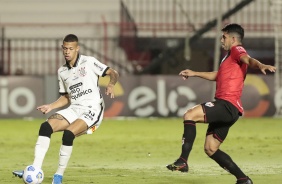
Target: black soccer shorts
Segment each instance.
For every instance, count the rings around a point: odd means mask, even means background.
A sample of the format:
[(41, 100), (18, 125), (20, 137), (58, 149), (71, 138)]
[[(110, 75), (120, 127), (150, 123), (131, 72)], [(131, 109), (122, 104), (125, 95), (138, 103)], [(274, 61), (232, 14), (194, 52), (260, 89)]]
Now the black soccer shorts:
[(237, 121), (240, 115), (240, 113), (238, 109), (231, 103), (225, 100), (217, 99), (216, 100), (212, 102), (208, 102), (201, 104), (204, 112), (205, 114), (205, 123), (209, 124), (206, 134), (207, 135), (213, 134), (214, 138), (215, 138), (221, 142), (223, 142), (227, 135), (230, 127)]

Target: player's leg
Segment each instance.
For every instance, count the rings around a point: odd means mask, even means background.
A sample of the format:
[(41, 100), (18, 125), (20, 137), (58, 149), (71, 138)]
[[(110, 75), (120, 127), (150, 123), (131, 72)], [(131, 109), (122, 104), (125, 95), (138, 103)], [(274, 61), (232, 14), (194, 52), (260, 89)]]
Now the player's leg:
[(84, 120), (78, 119), (73, 122), (73, 123), (69, 125), (69, 127), (65, 130), (64, 131), (62, 139), (62, 144), (60, 148), (59, 157), (59, 163), (58, 168), (56, 172), (56, 174), (63, 176), (65, 170), (67, 166), (69, 160), (71, 156), (73, 147), (73, 143), (76, 136), (77, 135), (81, 132), (83, 132), (87, 130), (88, 126)]
[[(57, 114), (52, 114), (47, 120), (41, 124), (39, 131), (39, 133), (36, 144), (35, 145), (34, 154), (34, 158), (33, 165), (38, 167), (41, 168), (42, 166), (43, 161), (48, 150), (50, 143), (51, 134), (54, 132), (60, 131), (65, 129), (69, 124), (61, 115)], [(20, 177), (18, 178), (22, 178), (23, 174), (23, 170), (16, 170), (18, 171), (13, 171), (13, 173), (14, 175)]]
[[(214, 136), (217, 134), (209, 134), (211, 135), (207, 135), (205, 142), (205, 153), (211, 158), (215, 161), (224, 169), (234, 175), (237, 179), (237, 183), (248, 184), (252, 184), (251, 180), (246, 176), (231, 158), (229, 155), (219, 149), (221, 143), (217, 138), (220, 136)], [(220, 137), (220, 140), (224, 141), (224, 138)]]
[[(67, 132), (67, 130), (77, 119), (79, 117), (77, 111), (76, 112), (73, 108), (69, 107), (69, 108), (61, 110), (57, 112), (58, 115), (57, 119), (65, 119), (67, 123), (66, 125), (65, 123), (65, 127), (58, 126), (55, 122), (51, 122), (51, 125), (54, 131), (64, 131), (62, 140), (62, 144), (60, 149), (59, 156), (63, 158), (62, 160), (65, 160), (65, 158), (68, 162), (69, 156), (67, 155), (71, 155), (72, 149), (72, 145), (74, 137), (72, 132), (68, 130)], [(62, 182), (62, 175), (59, 175), (55, 174), (53, 179), (52, 184), (61, 184)]]
[(237, 120), (239, 117), (238, 111), (233, 105), (228, 102), (224, 101), (217, 101), (212, 108), (207, 107), (205, 108), (206, 114), (206, 120), (209, 124), (204, 148), (205, 148), (205, 153), (211, 158), (218, 163), (221, 167), (229, 172), (234, 175), (237, 179), (237, 183), (248, 184), (252, 184), (252, 182), (241, 170), (234, 162), (229, 155), (219, 149), (220, 146), (227, 136), (230, 128)]
[(201, 105), (198, 105), (188, 110), (184, 115), (184, 122), (183, 120), (184, 127), (184, 131), (182, 139), (182, 149), (180, 157), (173, 163), (168, 165), (167, 166), (168, 169), (173, 171), (176, 170), (183, 172), (188, 172), (188, 166), (187, 161), (193, 145), (196, 135), (196, 122), (204, 122), (204, 119), (205, 115), (203, 109)]
[(64, 130), (59, 156), (59, 163), (58, 168), (54, 176), (52, 184), (61, 184), (64, 173), (67, 166), (72, 153), (74, 138), (84, 134), (90, 127), (93, 131), (98, 128), (101, 123), (103, 118), (104, 108), (104, 104), (101, 104), (100, 106), (94, 109), (82, 110), (76, 110), (78, 117), (75, 121), (70, 124), (66, 130)]
[(68, 126), (66, 130), (65, 129), (63, 135), (62, 140), (62, 144), (60, 148), (59, 155), (59, 161), (58, 168), (53, 178), (52, 184), (61, 184), (63, 179), (63, 175), (68, 163), (72, 153), (73, 146), (73, 142), (75, 138), (76, 134), (78, 134), (81, 132), (86, 130), (88, 126), (87, 125), (84, 120), (78, 119), (77, 119)]
[(69, 125), (68, 121), (61, 115), (59, 114), (52, 114), (48, 119), (48, 120), (41, 124), (41, 126), (39, 130), (39, 134), (35, 147), (35, 155), (33, 165), (34, 165), (40, 168), (42, 167), (42, 164), (49, 147), (50, 144), (51, 134), (55, 132), (61, 131), (67, 128)]

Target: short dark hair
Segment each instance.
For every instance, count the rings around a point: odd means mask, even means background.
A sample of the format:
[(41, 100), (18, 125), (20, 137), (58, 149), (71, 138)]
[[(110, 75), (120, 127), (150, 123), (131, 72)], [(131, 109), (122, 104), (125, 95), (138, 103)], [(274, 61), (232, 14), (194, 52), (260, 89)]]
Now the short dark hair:
[(76, 35), (72, 34), (68, 34), (68, 36), (67, 34), (63, 40), (63, 42), (78, 42), (78, 37)]
[(234, 23), (230, 23), (232, 24), (227, 24), (224, 28), (223, 27), (221, 31), (223, 32), (232, 33), (237, 33), (240, 37), (241, 40), (243, 40), (244, 36), (244, 30), (242, 26), (238, 24)]

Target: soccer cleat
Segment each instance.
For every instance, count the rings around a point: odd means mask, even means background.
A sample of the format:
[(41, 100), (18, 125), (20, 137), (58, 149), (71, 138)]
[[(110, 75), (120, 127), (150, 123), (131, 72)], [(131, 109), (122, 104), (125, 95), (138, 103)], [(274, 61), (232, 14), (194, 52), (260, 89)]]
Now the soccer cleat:
[(55, 174), (53, 177), (53, 179), (52, 184), (62, 184), (62, 182), (63, 176), (61, 175)]
[(23, 175), (24, 171), (22, 170), (17, 170), (12, 172), (14, 176), (21, 178), (23, 177)]
[(248, 177), (246, 178), (249, 178), (245, 181), (243, 181), (237, 180), (236, 184), (253, 184), (252, 180)]
[(177, 160), (173, 163), (166, 166), (167, 168), (168, 169), (172, 171), (188, 172), (189, 168), (187, 163), (184, 161), (180, 159)]

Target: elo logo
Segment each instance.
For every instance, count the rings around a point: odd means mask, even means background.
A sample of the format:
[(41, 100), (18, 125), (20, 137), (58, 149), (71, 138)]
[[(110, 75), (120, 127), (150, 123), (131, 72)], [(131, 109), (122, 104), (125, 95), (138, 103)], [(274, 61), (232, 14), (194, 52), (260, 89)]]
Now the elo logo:
[[(156, 87), (154, 90), (152, 87), (144, 86), (139, 86), (135, 88), (129, 93), (128, 102), (129, 108), (133, 112), (135, 116), (144, 117), (150, 116), (155, 113), (159, 114), (159, 115), (164, 117), (169, 116), (170, 113), (174, 113), (178, 116), (183, 115), (186, 110), (196, 105), (195, 101), (197, 97), (193, 90), (191, 88), (184, 86), (178, 86), (173, 89), (167, 89), (167, 82), (163, 79), (155, 79)], [(180, 96), (185, 97), (187, 101), (186, 105), (181, 107), (177, 101)], [(153, 104), (156, 103), (156, 105)]]
[[(168, 116), (172, 113), (176, 114), (177, 116), (181, 116), (188, 108), (192, 107), (196, 104), (195, 101), (197, 97), (193, 90), (191, 88), (184, 86), (178, 86), (175, 88), (168, 89), (166, 81), (163, 79), (151, 78), (150, 81), (154, 86), (146, 86), (146, 84), (136, 85), (131, 86), (125, 90), (128, 90), (125, 97), (125, 93), (124, 89), (119, 81), (115, 86), (115, 96), (123, 97), (117, 100), (113, 100), (111, 105), (105, 112), (105, 117), (111, 117), (123, 115), (128, 116), (132, 116), (145, 117), (150, 116), (156, 114), (160, 116)], [(99, 79), (99, 85), (105, 87), (107, 86), (109, 79), (105, 77)], [(179, 97), (185, 98), (187, 101), (184, 106), (182, 104), (180, 107), (178, 100)], [(138, 84), (140, 79), (136, 77), (135, 83)], [(120, 82), (128, 82), (127, 78), (122, 78), (125, 79)], [(129, 106), (124, 106), (127, 104)]]
[[(105, 112), (105, 116), (109, 117), (120, 116), (132, 116), (141, 117), (158, 116), (165, 117), (173, 115), (174, 116), (182, 116), (186, 110), (197, 104), (202, 103), (203, 99), (207, 99), (203, 92), (192, 86), (197, 86), (197, 81), (191, 82), (189, 84), (177, 83), (178, 82), (172, 83), (173, 80), (169, 77), (145, 77), (143, 78), (139, 76), (137, 77), (131, 77), (129, 81), (128, 78), (121, 77), (119, 82), (115, 85), (115, 96), (119, 98), (110, 101), (110, 105)], [(257, 117), (265, 115), (269, 109), (271, 104), (271, 91), (267, 84), (261, 77), (248, 74), (244, 83), (247, 87), (243, 93), (243, 98), (256, 97), (258, 103), (250, 103), (255, 105), (250, 105), (249, 100), (243, 101), (243, 106), (247, 105), (251, 106), (244, 111), (244, 116), (249, 117)], [(281, 92), (275, 95), (275, 104), (276, 108), (282, 109), (282, 100), (281, 100), (282, 88)], [(109, 79), (104, 77), (105, 78), (100, 78), (99, 84), (104, 87), (107, 86)], [(210, 89), (209, 84), (203, 85), (207, 88), (199, 89), (202, 90), (206, 90)]]
[[(4, 79), (0, 79), (0, 114), (6, 115), (10, 113), (8, 112), (11, 111), (16, 114), (22, 115), (26, 114), (30, 112), (34, 109), (36, 101), (35, 95), (34, 94), (29, 88), (23, 87), (17, 87), (9, 91), (8, 80)], [(25, 104), (19, 104), (19, 99), (23, 97)]]

